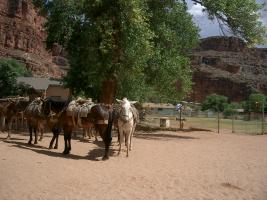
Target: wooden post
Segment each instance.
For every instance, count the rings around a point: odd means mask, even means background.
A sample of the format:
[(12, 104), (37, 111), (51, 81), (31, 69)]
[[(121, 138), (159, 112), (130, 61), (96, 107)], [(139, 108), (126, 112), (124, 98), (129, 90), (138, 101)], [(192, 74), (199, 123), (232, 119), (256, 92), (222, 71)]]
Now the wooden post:
[(218, 132), (219, 134), (220, 124), (220, 112), (218, 110)]
[(264, 110), (265, 112), (264, 107), (265, 106), (264, 103), (265, 99), (263, 97), (262, 108), (262, 136), (264, 133), (264, 123), (265, 119), (263, 118), (265, 118), (264, 113), (265, 115)]
[(181, 114), (182, 116), (181, 111), (182, 108), (180, 108), (179, 113), (180, 127), (181, 130), (182, 128), (182, 119)]

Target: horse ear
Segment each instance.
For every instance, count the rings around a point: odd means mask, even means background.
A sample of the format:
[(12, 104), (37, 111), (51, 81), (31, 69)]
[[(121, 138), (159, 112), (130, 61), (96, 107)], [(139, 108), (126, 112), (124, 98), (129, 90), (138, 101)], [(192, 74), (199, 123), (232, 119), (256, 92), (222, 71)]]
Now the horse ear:
[(117, 102), (120, 103), (122, 102), (122, 100), (116, 99)]

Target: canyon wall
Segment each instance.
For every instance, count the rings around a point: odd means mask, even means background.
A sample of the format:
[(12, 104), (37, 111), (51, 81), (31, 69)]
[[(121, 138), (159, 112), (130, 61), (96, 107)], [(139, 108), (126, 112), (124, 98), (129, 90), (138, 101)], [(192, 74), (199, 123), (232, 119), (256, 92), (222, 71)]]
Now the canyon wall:
[(44, 25), (46, 20), (43, 16), (39, 15), (38, 11), (33, 5), (31, 0), (0, 0), (0, 57), (5, 58), (13, 58), (24, 64), (26, 68), (32, 71), (33, 75), (38, 76), (61, 77), (65, 73), (66, 73), (65, 69), (67, 66), (67, 60), (59, 55), (54, 55), (46, 50), (45, 42), (47, 35), (44, 29)]
[(247, 99), (251, 92), (256, 91), (263, 93), (267, 96), (267, 49), (253, 48), (247, 48), (243, 41), (234, 37), (210, 37), (202, 40), (198, 48), (194, 49), (191, 56), (191, 63), (193, 71), (193, 91), (187, 99), (191, 101), (202, 102), (207, 95), (214, 93), (226, 96), (232, 101), (241, 101)]

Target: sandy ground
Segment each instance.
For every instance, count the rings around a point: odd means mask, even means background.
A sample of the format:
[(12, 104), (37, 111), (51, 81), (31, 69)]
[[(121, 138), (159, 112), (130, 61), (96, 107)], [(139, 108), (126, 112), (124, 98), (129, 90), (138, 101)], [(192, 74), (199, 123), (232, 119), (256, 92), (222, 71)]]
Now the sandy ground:
[(103, 153), (102, 143), (77, 139), (72, 140), (73, 148), (69, 156), (62, 155), (63, 147), (63, 136), (60, 137), (58, 150), (51, 150), (47, 149), (51, 135), (47, 134), (44, 140), (34, 147), (26, 144), (28, 138), (27, 134), (13, 134), (11, 140), (5, 141), (6, 133), (0, 133), (0, 200), (7, 200), (69, 200), (95, 199), (99, 200), (136, 199), (161, 200), (159, 199), (200, 200), (267, 200), (267, 135), (262, 136), (236, 135), (224, 133), (219, 135), (212, 132), (159, 132), (147, 133), (139, 132), (134, 138), (134, 148), (129, 158), (125, 158), (125, 152), (118, 156), (116, 138), (113, 138), (112, 155), (108, 161), (99, 161)]

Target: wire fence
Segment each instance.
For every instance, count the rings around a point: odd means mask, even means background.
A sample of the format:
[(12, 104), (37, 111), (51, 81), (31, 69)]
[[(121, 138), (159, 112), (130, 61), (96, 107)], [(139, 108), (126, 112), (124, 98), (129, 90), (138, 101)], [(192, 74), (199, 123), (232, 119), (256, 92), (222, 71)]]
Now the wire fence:
[[(217, 113), (205, 112), (200, 112), (197, 114), (192, 115), (192, 112), (190, 115), (183, 113), (180, 115), (177, 111), (176, 115), (167, 115), (151, 114), (146, 116), (144, 122), (149, 125), (160, 126), (160, 117), (167, 117), (170, 121), (170, 127), (176, 128), (180, 128), (180, 118), (183, 122), (184, 129), (192, 128), (199, 129), (206, 129), (211, 130), (217, 132), (218, 130), (218, 117)], [(226, 130), (229, 132), (235, 133), (256, 134), (267, 134), (267, 121), (265, 118), (263, 121), (263, 116), (267, 115), (260, 113), (241, 113), (226, 117), (222, 115), (224, 114), (220, 114), (219, 130)]]

